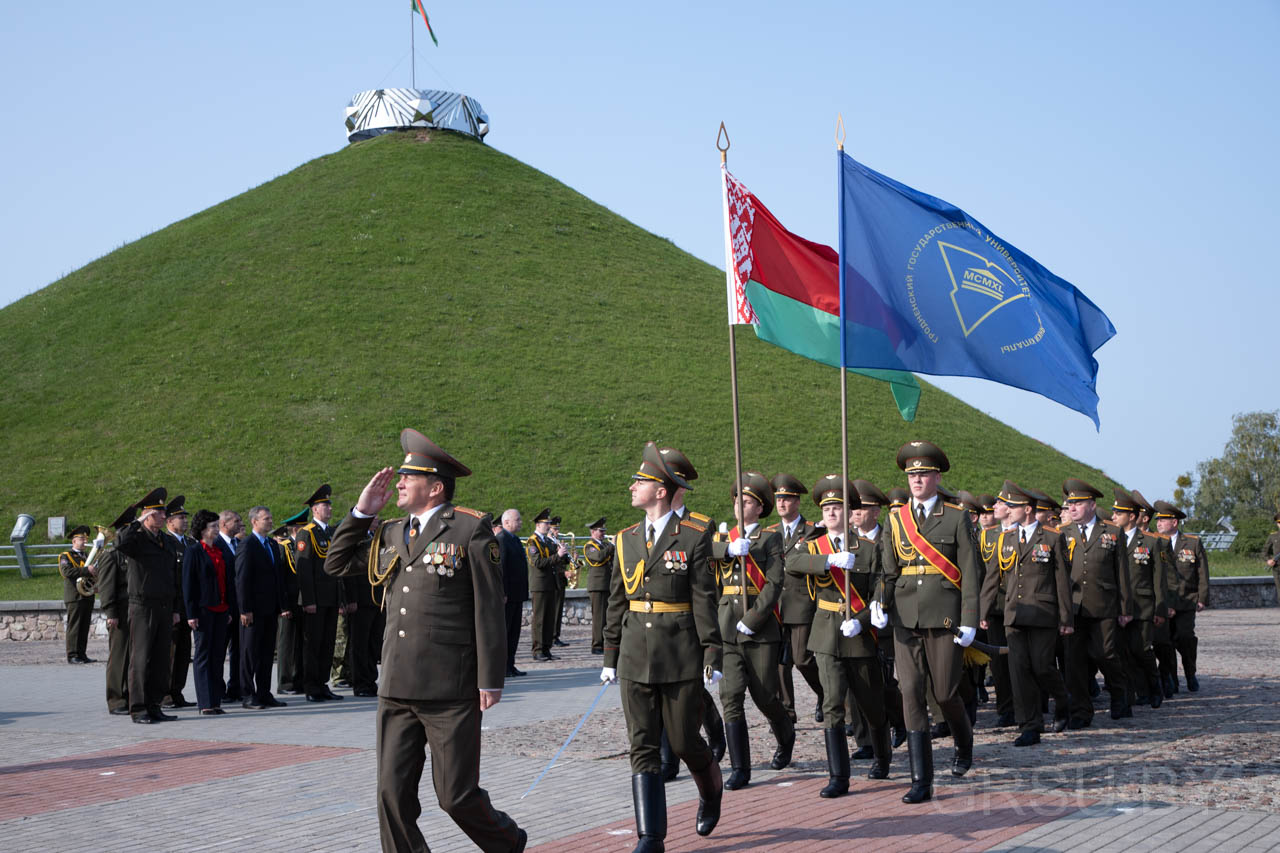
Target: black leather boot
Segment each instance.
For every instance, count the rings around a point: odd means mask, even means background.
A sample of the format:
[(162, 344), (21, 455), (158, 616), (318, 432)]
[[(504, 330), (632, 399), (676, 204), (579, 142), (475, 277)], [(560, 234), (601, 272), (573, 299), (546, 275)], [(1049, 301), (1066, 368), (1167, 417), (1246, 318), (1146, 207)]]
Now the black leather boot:
[(828, 783), (820, 792), (821, 798), (837, 798), (849, 792), (850, 762), (847, 737), (842, 727), (831, 727), (824, 730), (826, 753), (830, 778)]
[(869, 779), (884, 779), (888, 777), (892, 753), (890, 728), (887, 723), (880, 728), (871, 730), (872, 746), (874, 757), (873, 763), (867, 777)]
[(907, 737), (912, 782), (912, 786), (902, 798), (903, 803), (914, 804), (930, 800), (933, 795), (933, 768), (932, 745), (928, 730), (924, 731), (909, 731)]
[(784, 718), (783, 723), (783, 731), (779, 732), (778, 726), (771, 726), (778, 743), (778, 746), (771, 760), (770, 767), (775, 770), (782, 770), (790, 764), (796, 739), (796, 733), (794, 725)]
[(723, 795), (723, 778), (719, 764), (713, 761), (699, 771), (689, 771), (699, 791), (699, 805), (696, 817), (695, 828), (698, 836), (707, 836), (711, 834), (719, 820)]
[(660, 774), (664, 782), (670, 782), (677, 778), (680, 765), (679, 759), (674, 753), (665, 729), (661, 735), (660, 741), (661, 769)]
[(955, 750), (952, 771), (952, 776), (961, 777), (972, 767), (973, 747), (973, 729), (966, 726), (962, 732), (957, 727), (953, 727), (953, 738), (955, 745)]
[(713, 722), (709, 722), (708, 729), (708, 742), (709, 746), (712, 751), (714, 761), (718, 764), (724, 756), (727, 748), (725, 730), (723, 720), (717, 716)]
[(738, 720), (725, 722), (727, 746), (731, 765), (731, 773), (728, 779), (724, 783), (724, 787), (730, 790), (736, 790), (746, 786), (750, 781), (751, 772), (750, 751), (748, 735), (745, 720)]
[(1158, 709), (1163, 704), (1163, 688), (1158, 676), (1149, 680), (1148, 687), (1149, 704), (1152, 709)]
[(659, 774), (651, 773), (639, 773), (632, 776), (633, 802), (639, 839), (632, 853), (664, 853), (664, 842), (667, 826), (666, 804), (664, 782)]

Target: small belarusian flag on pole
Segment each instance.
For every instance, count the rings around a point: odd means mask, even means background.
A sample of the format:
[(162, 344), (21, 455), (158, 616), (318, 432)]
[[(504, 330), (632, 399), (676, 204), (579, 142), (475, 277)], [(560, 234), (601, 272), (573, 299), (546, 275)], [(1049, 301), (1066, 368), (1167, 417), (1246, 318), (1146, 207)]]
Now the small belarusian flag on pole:
[(412, 11), (416, 13), (420, 13), (428, 32), (434, 44), (438, 47), (438, 42), (434, 34), (425, 9), (420, 0), (411, 0), (412, 4)]

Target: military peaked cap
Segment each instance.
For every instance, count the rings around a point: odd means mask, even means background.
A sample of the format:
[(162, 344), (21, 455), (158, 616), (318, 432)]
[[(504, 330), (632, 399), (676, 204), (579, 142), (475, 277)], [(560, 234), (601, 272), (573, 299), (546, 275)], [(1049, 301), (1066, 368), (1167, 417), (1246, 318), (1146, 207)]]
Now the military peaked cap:
[(975, 496), (982, 508), (982, 512), (992, 512), (996, 501), (996, 497), (989, 494), (982, 494)]
[(775, 497), (782, 496), (793, 496), (797, 497), (808, 493), (807, 487), (794, 476), (788, 473), (779, 473), (773, 477), (770, 483)]
[(137, 514), (138, 504), (135, 503), (126, 508), (112, 523), (112, 527), (118, 530), (130, 524), (135, 518)]
[(853, 483), (844, 479), (838, 474), (833, 473), (825, 476), (816, 482), (812, 490), (813, 499), (820, 507), (830, 503), (842, 504), (846, 484), (849, 497), (848, 509), (857, 509), (862, 507), (858, 491)]
[(854, 479), (853, 484), (859, 497), (860, 503), (864, 508), (871, 506), (884, 506), (889, 504), (890, 500), (882, 491), (869, 481), (862, 479)]
[(1061, 487), (1067, 502), (1094, 500), (1102, 496), (1102, 492), (1083, 480), (1072, 478), (1068, 478)]
[(330, 484), (326, 483), (318, 488), (305, 502), (307, 506), (313, 506), (320, 503), (331, 503), (331, 498), (332, 490)]
[(907, 473), (911, 473), (935, 471), (942, 473), (949, 471), (949, 460), (943, 451), (931, 442), (925, 441), (914, 441), (904, 444), (899, 450), (897, 456), (897, 466)]
[(685, 481), (692, 482), (698, 478), (698, 473), (685, 454), (676, 448), (667, 446), (660, 449), (660, 453), (673, 473)]
[(1011, 480), (1005, 480), (997, 499), (1010, 506), (1024, 506), (1033, 502), (1034, 498), (1027, 490), (1024, 490)]
[(1149, 514), (1154, 514), (1155, 510), (1151, 503), (1145, 499), (1141, 492), (1136, 489), (1134, 489), (1129, 492), (1136, 502), (1139, 509), (1144, 510)]
[(396, 474), (434, 474), (439, 476), (456, 478), (469, 476), (472, 472), (425, 436), (414, 429), (406, 428), (401, 432), (400, 443), (406, 455)]
[(673, 448), (666, 448), (671, 452), (665, 455), (654, 442), (648, 442), (644, 447), (641, 464), (637, 472), (632, 476), (632, 480), (646, 480), (660, 483), (673, 493), (676, 488), (692, 489), (683, 473), (676, 472), (668, 463), (668, 458), (673, 454), (678, 454), (682, 460), (684, 456)]
[(167, 492), (164, 487), (157, 487), (150, 492), (142, 499), (135, 506), (143, 511), (158, 509), (164, 510), (166, 508)]
[(551, 512), (549, 507), (542, 509), (534, 518), (532, 523), (536, 524), (544, 522), (550, 522), (551, 516)]
[(69, 541), (79, 535), (83, 535), (87, 537), (90, 533), (90, 528), (86, 525), (80, 525), (73, 528), (66, 534), (66, 537)]
[(1187, 518), (1186, 513), (1170, 502), (1159, 500), (1154, 504), (1155, 518), (1172, 518), (1180, 520)]
[(603, 516), (597, 520), (589, 525), (588, 526), (588, 530), (602, 529), (606, 529), (606, 520)]
[[(742, 475), (742, 493), (755, 498), (762, 506), (760, 517), (764, 518), (771, 514), (773, 510), (774, 501), (772, 488), (770, 483), (761, 473), (754, 471), (744, 471)], [(739, 489), (734, 488), (732, 494), (736, 499)]]
[(1127, 512), (1136, 514), (1140, 507), (1138, 503), (1130, 493), (1118, 486), (1113, 489), (1114, 496), (1113, 507), (1113, 511)]
[(890, 508), (895, 508), (906, 504), (910, 499), (910, 494), (908, 490), (902, 487), (893, 487), (887, 493)]
[(970, 512), (979, 513), (983, 511), (982, 506), (974, 495), (966, 490), (960, 490), (958, 493), (959, 500), (964, 509)]
[(188, 513), (185, 509), (185, 495), (178, 495), (166, 504), (166, 514), (170, 516), (181, 515), (187, 515)]

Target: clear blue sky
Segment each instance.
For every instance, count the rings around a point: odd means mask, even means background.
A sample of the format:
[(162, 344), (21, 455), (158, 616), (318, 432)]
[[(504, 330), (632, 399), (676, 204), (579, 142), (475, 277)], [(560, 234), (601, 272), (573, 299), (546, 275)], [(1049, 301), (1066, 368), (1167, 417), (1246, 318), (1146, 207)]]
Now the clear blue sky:
[[(458, 90), (479, 100), (492, 118), (489, 142), (717, 266), (724, 266), (715, 131), (723, 119), (731, 132), (730, 169), (792, 229), (816, 241), (836, 241), (833, 122), (843, 112), (849, 153), (869, 166), (960, 206), (1083, 291), (1110, 315), (1119, 335), (1099, 351), (1101, 433), (1083, 416), (1030, 394), (971, 379), (937, 383), (987, 412), (1153, 496), (1170, 494), (1176, 475), (1221, 450), (1234, 412), (1280, 408), (1272, 367), (1280, 332), (1280, 293), (1270, 261), (1277, 241), (1280, 133), (1280, 5), (1274, 2), (1046, 3), (467, 3), (426, 0), (441, 46), (433, 47), (418, 24), (418, 85)], [(342, 108), (357, 90), (410, 84), (407, 1), (179, 4), (140, 1), (113, 5), (9, 4), (0, 70), (8, 83), (0, 228), (0, 304), (7, 304), (115, 248), (345, 145)]]

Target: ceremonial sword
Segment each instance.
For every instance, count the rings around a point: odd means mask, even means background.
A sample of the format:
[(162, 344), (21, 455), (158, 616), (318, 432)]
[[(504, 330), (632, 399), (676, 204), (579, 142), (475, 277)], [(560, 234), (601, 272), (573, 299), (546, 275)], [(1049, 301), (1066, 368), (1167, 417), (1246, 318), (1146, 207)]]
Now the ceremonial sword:
[[(970, 646), (976, 650), (991, 656), (1000, 655), (1008, 655), (1009, 651), (1007, 646), (995, 646), (976, 639), (970, 642)], [(950, 618), (948, 617), (943, 619), (943, 627), (947, 629), (956, 637), (960, 637), (961, 633), (959, 628), (954, 626)]]
[(555, 764), (557, 760), (572, 741), (605, 693), (611, 682), (602, 683), (601, 688), (595, 698), (581, 718), (564, 743), (551, 759), (544, 769), (536, 778), (527, 790), (518, 799), (524, 799), (536, 786)]

